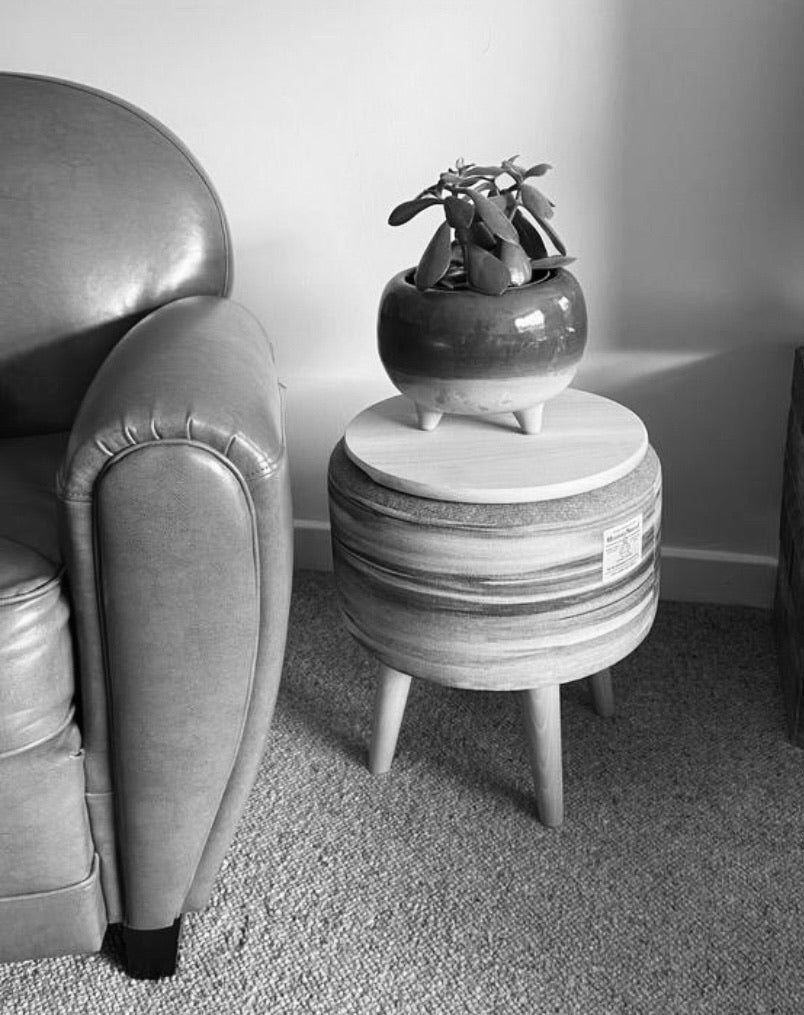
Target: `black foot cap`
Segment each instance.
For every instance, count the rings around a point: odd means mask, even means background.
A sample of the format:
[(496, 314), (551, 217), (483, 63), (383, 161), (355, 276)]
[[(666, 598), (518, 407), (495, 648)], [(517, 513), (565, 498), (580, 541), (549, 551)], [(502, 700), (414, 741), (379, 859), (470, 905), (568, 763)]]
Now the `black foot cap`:
[(152, 980), (171, 976), (175, 973), (181, 917), (168, 927), (152, 930), (138, 930), (123, 926), (122, 931), (127, 972), (132, 978)]

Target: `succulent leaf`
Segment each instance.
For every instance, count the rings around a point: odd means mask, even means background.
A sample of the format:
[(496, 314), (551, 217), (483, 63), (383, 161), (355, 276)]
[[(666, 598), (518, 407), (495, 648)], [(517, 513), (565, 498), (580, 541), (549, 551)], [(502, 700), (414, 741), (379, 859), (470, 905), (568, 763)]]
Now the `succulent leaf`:
[(492, 200), (483, 195), (476, 192), (470, 192), (480, 217), (492, 233), (500, 239), (518, 243), (518, 234), (512, 224), (503, 211), (494, 204)]
[(462, 267), (452, 267), (438, 283), (438, 287), (450, 290), (465, 287), (466, 283), (466, 274)]
[(476, 220), (472, 225), (468, 237), (469, 241), (487, 250), (493, 250), (496, 246), (497, 241), (494, 235), (485, 224), (481, 221)]
[(566, 266), (577, 260), (573, 257), (557, 255), (545, 257), (531, 260), (531, 266), (533, 271), (546, 270)]
[(523, 183), (521, 190), (522, 202), (529, 212), (535, 217), (545, 219), (552, 217), (553, 213), (552, 205), (533, 183), (528, 180)]
[(467, 171), (466, 176), (471, 175), (476, 175), (491, 178), (493, 178), (500, 174), (504, 171), (502, 166), (483, 166), (471, 165), (471, 172)]
[[(478, 165), (460, 158), (429, 187), (394, 209), (388, 219), (390, 225), (402, 225), (430, 206), (443, 205), (446, 220), (432, 237), (414, 273), (415, 283), (420, 290), (436, 287), (448, 289), (468, 289), (490, 294), (501, 294), (507, 287), (527, 284), (536, 272), (542, 274), (573, 262), (562, 241), (549, 222), (553, 215), (553, 204), (533, 182), (552, 168), (548, 163), (537, 163), (527, 168), (518, 162), (519, 156), (513, 156), (497, 165)], [(548, 255), (548, 241), (559, 251), (557, 255)]]
[(561, 255), (567, 255), (567, 249), (558, 235), (550, 224), (539, 216), (534, 216), (538, 224), (545, 232)]
[(491, 295), (501, 295), (510, 284), (511, 278), (508, 268), (495, 255), (471, 243), (468, 248), (468, 275), (470, 286), (480, 292)]
[(521, 286), (530, 281), (532, 277), (531, 261), (519, 243), (513, 243), (503, 240), (500, 245), (498, 256), (509, 272), (511, 286)]
[(480, 183), (484, 184), (487, 186), (493, 183), (498, 174), (489, 174), (475, 173), (473, 170), (464, 174), (462, 178), (465, 184), (473, 185)]
[(451, 259), (451, 228), (448, 222), (443, 222), (438, 228), (428, 244), (416, 269), (414, 277), (416, 288), (422, 291), (432, 287), (443, 277), (449, 268)]
[(523, 178), (524, 168), (517, 165), (515, 161), (518, 156), (503, 161), (502, 165), (505, 171), (515, 180), (520, 183)]
[(431, 197), (425, 197), (404, 202), (397, 206), (391, 213), (388, 220), (388, 224), (392, 226), (400, 225), (409, 221), (425, 208), (442, 203), (441, 198)]
[(538, 230), (525, 215), (521, 210), (517, 209), (512, 220), (519, 235), (520, 244), (530, 258), (541, 258), (547, 256), (547, 249), (543, 239)]
[(472, 202), (452, 195), (445, 198), (444, 205), (447, 222), (454, 228), (469, 228), (475, 215), (475, 208)]

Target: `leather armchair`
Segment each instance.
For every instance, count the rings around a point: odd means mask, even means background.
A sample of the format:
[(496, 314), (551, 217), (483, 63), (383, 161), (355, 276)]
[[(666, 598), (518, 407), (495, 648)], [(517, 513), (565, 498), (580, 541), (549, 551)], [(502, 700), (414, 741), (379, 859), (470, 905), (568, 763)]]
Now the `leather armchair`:
[(229, 298), (233, 269), (228, 228), (215, 191), (189, 152), (162, 125), (123, 101), (81, 85), (28, 75), (0, 75), (0, 442), (0, 962), (98, 950), (108, 925), (121, 923), (131, 974), (149, 977), (173, 972), (180, 915), (203, 908), (254, 780), (274, 707), (285, 647), (292, 567), (292, 521), (280, 391), (271, 346), (256, 319)]

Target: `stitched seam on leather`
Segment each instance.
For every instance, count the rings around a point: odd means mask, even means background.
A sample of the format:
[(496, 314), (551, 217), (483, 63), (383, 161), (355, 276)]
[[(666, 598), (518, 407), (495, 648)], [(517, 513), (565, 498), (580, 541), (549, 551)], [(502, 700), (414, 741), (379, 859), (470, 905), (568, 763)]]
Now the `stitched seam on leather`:
[[(210, 445), (197, 440), (184, 437), (165, 438), (156, 433), (154, 421), (151, 420), (151, 429), (155, 439), (131, 444), (114, 452), (110, 452), (110, 457), (103, 464), (94, 480), (95, 484), (100, 480), (105, 470), (115, 464), (121, 458), (135, 450), (155, 445), (185, 444), (207, 451), (228, 461), (234, 472), (247, 482), (256, 478), (264, 478), (278, 471), (285, 457), (285, 445), (283, 440), (279, 455), (274, 458), (262, 455), (263, 461), (252, 470), (242, 474), (230, 460), (229, 455), (232, 445), (242, 435), (234, 434), (228, 441), (224, 453)], [(65, 494), (63, 486), (59, 493), (60, 499), (66, 503), (91, 503), (94, 499), (94, 492), (78, 496)], [(255, 446), (249, 440), (248, 445), (256, 455)]]
[(94, 441), (95, 445), (108, 457), (112, 457), (114, 453), (111, 449), (108, 448), (101, 438), (95, 436)]
[(249, 481), (256, 479), (266, 478), (276, 473), (281, 463), (281, 460), (270, 460), (264, 465), (253, 471), (243, 475), (244, 480)]
[[(252, 554), (255, 578), (255, 621), (257, 629), (245, 702), (228, 772), (224, 780), (218, 801), (194, 861), (190, 866), (190, 874), (181, 892), (182, 908), (191, 889), (237, 762), (252, 698), (259, 647), (259, 623), (261, 612), (260, 581), (260, 567), (255, 509), (249, 488), (234, 464), (217, 450), (206, 445), (179, 438), (160, 440), (158, 445), (186, 445), (209, 453), (230, 471), (243, 493), (251, 520), (252, 538)], [(118, 762), (115, 747), (117, 737), (114, 725), (112, 708), (113, 690), (110, 680), (108, 641), (102, 591), (103, 583), (101, 556), (98, 545), (97, 511), (93, 511), (93, 544), (96, 581), (95, 585), (99, 616), (104, 666), (111, 777), (113, 789), (112, 794), (119, 800)], [(148, 442), (123, 449), (105, 464), (96, 478), (97, 484), (109, 469), (134, 451), (152, 446), (157, 442)], [(115, 851), (118, 855), (118, 871), (122, 872), (124, 866), (119, 862), (118, 841), (124, 841), (127, 831), (121, 808), (114, 807), (115, 832)], [(121, 875), (118, 886), (123, 913), (127, 915), (124, 882)]]
[(98, 853), (93, 851), (89, 874), (82, 880), (69, 885), (44, 891), (5, 896), (0, 896), (0, 907), (7, 903), (13, 903), (18, 900), (44, 898), (70, 892), (88, 891), (94, 881), (98, 879), (100, 867), (100, 857)]
[(55, 575), (34, 588), (22, 593), (15, 593), (9, 596), (0, 595), (0, 609), (10, 605), (14, 605), (42, 597), (54, 587), (61, 583), (65, 569), (63, 565)]
[(55, 731), (31, 743), (8, 751), (0, 752), (0, 760), (16, 756), (35, 749), (55, 739), (67, 729), (73, 721), (75, 713), (75, 706), (70, 706), (66, 717)]

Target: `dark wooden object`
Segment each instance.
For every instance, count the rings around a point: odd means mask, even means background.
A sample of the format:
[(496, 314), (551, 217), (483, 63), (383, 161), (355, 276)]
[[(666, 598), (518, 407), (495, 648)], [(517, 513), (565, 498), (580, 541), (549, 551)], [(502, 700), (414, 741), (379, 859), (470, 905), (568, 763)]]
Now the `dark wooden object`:
[(774, 622), (782, 691), (790, 740), (798, 746), (804, 747), (804, 346), (795, 352), (791, 401), (786, 442), (780, 526), (780, 547), (774, 611)]
[(125, 961), (128, 974), (134, 979), (157, 979), (175, 974), (181, 917), (168, 927), (151, 930), (137, 930), (126, 927), (121, 928), (125, 952)]

